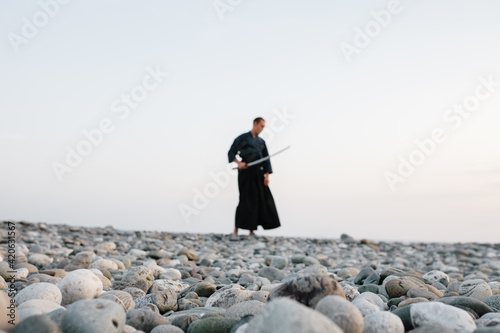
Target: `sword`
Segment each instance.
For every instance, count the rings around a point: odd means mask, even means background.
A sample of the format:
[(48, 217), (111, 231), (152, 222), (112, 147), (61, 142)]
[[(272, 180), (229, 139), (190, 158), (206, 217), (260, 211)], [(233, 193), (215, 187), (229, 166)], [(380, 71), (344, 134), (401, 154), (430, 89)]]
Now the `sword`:
[[(270, 159), (270, 158), (279, 154), (290, 148), (292, 146), (289, 146), (273, 154), (257, 160), (249, 163), (247, 163), (247, 167), (249, 167), (258, 164), (262, 162)], [(238, 167), (234, 168), (233, 169), (233, 170), (238, 169)]]

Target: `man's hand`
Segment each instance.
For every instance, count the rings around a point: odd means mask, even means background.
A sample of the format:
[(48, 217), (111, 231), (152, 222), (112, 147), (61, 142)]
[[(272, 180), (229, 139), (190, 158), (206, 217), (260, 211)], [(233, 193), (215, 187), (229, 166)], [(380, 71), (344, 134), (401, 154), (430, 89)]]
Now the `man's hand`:
[(266, 174), (264, 178), (264, 185), (267, 186), (269, 185), (269, 180), (270, 182), (269, 175), (270, 174)]
[(237, 163), (238, 165), (238, 169), (245, 170), (243, 169), (247, 169), (247, 163), (238, 161)]

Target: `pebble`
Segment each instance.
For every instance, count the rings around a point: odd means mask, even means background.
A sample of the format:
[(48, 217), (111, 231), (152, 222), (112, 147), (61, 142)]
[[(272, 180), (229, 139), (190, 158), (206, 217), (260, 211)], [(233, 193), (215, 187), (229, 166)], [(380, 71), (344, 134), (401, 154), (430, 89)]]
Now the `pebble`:
[(103, 270), (111, 271), (112, 270), (117, 270), (118, 268), (118, 266), (114, 261), (106, 259), (98, 259), (89, 265), (89, 269), (94, 268), (102, 271)]
[(200, 307), (192, 309), (183, 311), (175, 312), (167, 316), (166, 319), (172, 323), (172, 325), (176, 326), (180, 328), (184, 331), (186, 331), (191, 323), (201, 319), (202, 318), (214, 317), (219, 318), (224, 318), (226, 310), (222, 308), (213, 307), (213, 308)]
[[(65, 309), (60, 304), (53, 302), (49, 300), (37, 299), (32, 299), (24, 302), (18, 306), (18, 309), (24, 311), (25, 314), (43, 314), (51, 312), (60, 309)], [(25, 312), (24, 310), (29, 310)], [(23, 316), (20, 317), (23, 318)]]
[(493, 295), (483, 300), (483, 302), (496, 312), (500, 312), (500, 295)]
[(244, 332), (249, 333), (283, 332), (296, 333), (301, 333), (305, 332), (312, 333), (343, 333), (341, 328), (338, 326), (326, 316), (321, 313), (293, 300), (286, 298), (279, 298), (269, 302), (264, 309), (250, 320)]
[(363, 267), (356, 276), (353, 281), (355, 284), (362, 285), (366, 279), (367, 278), (371, 275), (375, 273), (376, 274), (375, 270), (370, 266), (365, 266), (367, 267)]
[(362, 333), (364, 328), (364, 321), (363, 316), (359, 309), (350, 302), (339, 296), (326, 296), (319, 301), (315, 308), (318, 311), (326, 316), (338, 325), (342, 329), (344, 333)]
[(78, 253), (72, 258), (70, 262), (64, 269), (66, 271), (72, 271), (80, 269), (87, 269), (90, 265), (92, 262), (93, 252), (88, 251), (84, 251)]
[(481, 301), (491, 296), (492, 296), (492, 292), (491, 288), (488, 283), (483, 280), (479, 279), (474, 279), (472, 280), (468, 280), (463, 282), (460, 286), (458, 291), (460, 295), (477, 299)]
[(457, 307), (462, 308), (466, 308), (470, 309), (480, 317), (484, 316), (482, 315), (495, 311), (485, 303), (476, 299), (468, 297), (460, 296), (456, 296), (454, 297), (444, 297), (437, 300), (439, 302)]
[(286, 273), (276, 268), (272, 267), (265, 266), (258, 270), (258, 275), (265, 278), (269, 279), (271, 281), (279, 281), (283, 280), (286, 276)]
[(364, 333), (405, 333), (405, 328), (400, 318), (397, 316), (389, 312), (376, 312), (368, 315), (364, 318)]
[(126, 316), (126, 324), (143, 331), (147, 333), (151, 332), (151, 330), (160, 325), (168, 325), (170, 324), (169, 320), (168, 320), (159, 314), (147, 309), (136, 309), (127, 311)]
[(62, 332), (58, 325), (51, 319), (45, 315), (34, 315), (23, 320), (17, 325), (16, 325), (9, 330), (9, 333), (26, 333), (30, 332), (45, 333), (62, 333)]
[(354, 300), (354, 299), (360, 295), (360, 293), (357, 288), (349, 284), (342, 282), (341, 281), (341, 285), (346, 298), (347, 299), (350, 301)]
[(158, 325), (160, 326), (156, 326), (152, 331), (151, 329), (151, 333), (183, 333), (185, 332), (181, 329), (175, 326), (171, 325)]
[(287, 257), (277, 256), (270, 256), (266, 258), (266, 265), (281, 270), (287, 267), (288, 265), (288, 259)]
[(189, 325), (187, 333), (230, 333), (232, 327), (237, 323), (237, 319), (219, 318), (204, 318), (199, 320), (198, 320)]
[(122, 306), (112, 301), (104, 299), (93, 299), (91, 300), (80, 300), (75, 302), (68, 306), (62, 317), (60, 326), (63, 332), (80, 333), (92, 333), (96, 332), (117, 333), (122, 333), (125, 325), (126, 315)]
[(236, 285), (231, 286), (222, 288), (213, 294), (209, 297), (206, 303), (206, 307), (218, 307), (222, 308), (227, 309), (236, 304), (242, 302), (247, 301), (252, 293), (240, 286)]
[(46, 255), (41, 253), (32, 253), (28, 258), (28, 263), (32, 264), (39, 267), (43, 266), (45, 264), (50, 264), (53, 260), (53, 259)]
[(423, 275), (422, 278), (426, 280), (430, 281), (430, 283), (437, 282), (444, 284), (446, 286), (450, 281), (450, 277), (445, 273), (441, 271), (436, 270), (432, 270)]
[(459, 332), (471, 332), (477, 327), (469, 314), (465, 311), (456, 307), (437, 302), (429, 302), (427, 303), (420, 303), (412, 305), (410, 309), (410, 313), (413, 325), (415, 327), (430, 325), (441, 326)]
[(59, 288), (55, 284), (41, 282), (30, 285), (20, 291), (15, 297), (15, 302), (19, 305), (26, 301), (34, 299), (38, 299), (51, 301), (58, 304), (61, 304), (62, 298), (62, 294)]
[(67, 305), (79, 300), (95, 298), (99, 296), (103, 291), (103, 284), (99, 278), (92, 272), (86, 269), (78, 269), (67, 274), (57, 285), (61, 291), (62, 295), (62, 305)]
[(387, 310), (387, 307), (383, 300), (376, 294), (370, 292), (366, 292), (361, 294), (353, 300), (352, 304), (357, 307), (364, 317), (376, 312), (383, 311)]
[(406, 295), (410, 289), (419, 288), (426, 288), (425, 283), (414, 277), (410, 276), (403, 276), (403, 277), (391, 279), (385, 284), (385, 288), (390, 298), (400, 297)]
[(235, 319), (239, 320), (248, 315), (256, 315), (265, 307), (265, 303), (255, 300), (251, 300), (237, 303), (226, 310), (225, 315), (226, 318)]
[(135, 308), (136, 304), (132, 296), (128, 293), (124, 291), (114, 290), (107, 292), (101, 294), (100, 298), (102, 299), (106, 299), (112, 301), (113, 301), (121, 305), (125, 311), (127, 311)]
[(321, 298), (330, 295), (337, 295), (345, 298), (344, 291), (338, 282), (333, 278), (328, 275), (309, 275), (305, 276), (300, 276), (273, 289), (270, 294), (270, 300), (280, 297), (288, 297), (301, 303), (314, 308)]
[(146, 295), (142, 297), (135, 299), (135, 304), (136, 308), (141, 308), (150, 304), (154, 304), (158, 309), (161, 314), (165, 313), (172, 310), (175, 311), (177, 308), (177, 295), (174, 291), (170, 289), (165, 290)]
[(136, 266), (128, 269), (121, 281), (122, 283), (135, 284), (140, 281), (145, 283), (145, 290), (149, 289), (155, 280), (153, 270), (150, 268), (143, 266)]
[(161, 279), (172, 280), (176, 281), (177, 280), (181, 280), (182, 276), (181, 272), (179, 270), (172, 268), (168, 268), (162, 273), (161, 274)]

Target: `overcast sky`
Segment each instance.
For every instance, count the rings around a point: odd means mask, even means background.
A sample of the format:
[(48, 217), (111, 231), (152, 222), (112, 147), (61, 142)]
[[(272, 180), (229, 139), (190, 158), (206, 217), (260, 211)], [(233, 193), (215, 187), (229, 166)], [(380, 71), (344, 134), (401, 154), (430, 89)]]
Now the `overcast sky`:
[(121, 229), (231, 233), (238, 198), (237, 177), (227, 171), (227, 151), (236, 136), (251, 129), (251, 120), (260, 115), (268, 121), (264, 137), (271, 153), (290, 145), (291, 149), (272, 159), (271, 186), (283, 227), (272, 231), (258, 230), (258, 234), (312, 237), (340, 237), (341, 233), (378, 240), (466, 241), (498, 242), (500, 211), (500, 42), (499, 2), (494, 0), (392, 1), (195, 0), (25, 1), (0, 1), (0, 153), (2, 157), (0, 177), (0, 219), (93, 226), (112, 225)]

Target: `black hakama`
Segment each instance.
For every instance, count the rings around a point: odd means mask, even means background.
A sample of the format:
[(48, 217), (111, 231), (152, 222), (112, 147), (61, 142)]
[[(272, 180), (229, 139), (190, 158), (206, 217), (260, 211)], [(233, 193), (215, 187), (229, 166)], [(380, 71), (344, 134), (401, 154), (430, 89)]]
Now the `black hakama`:
[(250, 230), (256, 230), (259, 225), (264, 229), (272, 229), (280, 227), (280, 222), (274, 200), (269, 187), (264, 184), (264, 173), (260, 166), (256, 165), (244, 170), (240, 170), (238, 176), (238, 183), (240, 195), (240, 201), (236, 211), (235, 227)]

